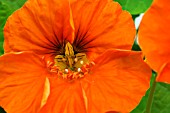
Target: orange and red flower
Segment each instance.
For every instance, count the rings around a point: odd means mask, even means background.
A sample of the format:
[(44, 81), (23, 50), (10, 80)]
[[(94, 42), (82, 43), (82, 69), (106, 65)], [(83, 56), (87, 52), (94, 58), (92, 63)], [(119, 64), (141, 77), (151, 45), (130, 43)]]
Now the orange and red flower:
[(129, 112), (135, 108), (149, 87), (151, 72), (150, 68), (145, 64), (141, 58), (141, 52), (130, 52), (134, 39), (135, 33), (135, 29), (132, 18), (128, 12), (122, 10), (119, 4), (110, 0), (58, 0), (51, 0), (50, 2), (47, 0), (28, 0), (24, 6), (13, 14), (8, 20), (5, 26), (4, 32), (5, 36), (5, 43), (4, 47), (6, 54), (0, 57), (0, 106), (4, 107), (8, 113), (104, 113), (108, 111)]
[(158, 72), (158, 74), (157, 81), (170, 83), (170, 75), (169, 77), (170, 71), (169, 72), (170, 63), (170, 45), (169, 47), (170, 41), (170, 32), (167, 30), (170, 29), (170, 25), (168, 24), (170, 20), (169, 12), (170, 10), (170, 6), (169, 8), (170, 1), (168, 0), (154, 0), (153, 4), (152, 5), (148, 11), (145, 14), (141, 22), (141, 24), (139, 30), (139, 43), (142, 49), (142, 50), (146, 57), (146, 59), (148, 63), (154, 70)]

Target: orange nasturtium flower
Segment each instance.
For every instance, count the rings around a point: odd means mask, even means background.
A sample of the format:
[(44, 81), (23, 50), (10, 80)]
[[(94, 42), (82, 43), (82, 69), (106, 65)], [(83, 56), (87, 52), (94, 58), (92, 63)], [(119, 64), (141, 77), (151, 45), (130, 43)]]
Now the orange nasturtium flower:
[(149, 67), (145, 64), (141, 58), (141, 52), (130, 52), (134, 39), (135, 33), (135, 29), (131, 15), (127, 12), (122, 10), (120, 5), (118, 3), (111, 0), (32, 0), (28, 0), (23, 7), (10, 16), (5, 26), (4, 30), (5, 40), (4, 44), (5, 54), (0, 57), (0, 105), (9, 113), (104, 113), (108, 111), (129, 112), (136, 107), (145, 93), (149, 86), (151, 71)]
[(148, 11), (145, 14), (141, 22), (141, 24), (139, 30), (139, 43), (146, 57), (146, 59), (148, 63), (154, 70), (158, 72), (158, 74), (157, 81), (162, 82), (170, 83), (170, 31), (169, 33), (170, 25), (169, 23), (170, 19), (170, 10), (169, 3), (170, 5), (170, 0), (154, 0), (152, 5)]

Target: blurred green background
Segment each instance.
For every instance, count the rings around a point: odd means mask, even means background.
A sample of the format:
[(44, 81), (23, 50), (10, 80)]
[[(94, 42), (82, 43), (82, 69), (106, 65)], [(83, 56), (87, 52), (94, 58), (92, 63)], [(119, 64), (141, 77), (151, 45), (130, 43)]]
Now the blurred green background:
[[(155, 94), (154, 95), (153, 102), (151, 110), (151, 113), (170, 113), (170, 85), (163, 83), (157, 83), (156, 86)], [(4, 51), (3, 50), (3, 42), (4, 38), (3, 33), (3, 28), (8, 17), (9, 16), (16, 10), (20, 8), (25, 2), (27, 0), (0, 0), (0, 55), (2, 55)], [(147, 10), (150, 6), (152, 2), (152, 0), (114, 0), (120, 3), (123, 9), (128, 11), (131, 13), (134, 20), (136, 24), (139, 24), (139, 20), (136, 19), (140, 19), (139, 16)], [(132, 111), (131, 113), (145, 113), (145, 110), (149, 93), (149, 89), (146, 94), (141, 101), (137, 108)], [(138, 45), (137, 41), (135, 41), (132, 49), (136, 51), (140, 51), (140, 47)], [(1, 107), (0, 109), (0, 113), (5, 113), (5, 112)], [(153, 77), (154, 79), (155, 74), (153, 72)], [(151, 84), (152, 86), (153, 80), (153, 79), (152, 78)], [(137, 27), (135, 28), (138, 29)]]

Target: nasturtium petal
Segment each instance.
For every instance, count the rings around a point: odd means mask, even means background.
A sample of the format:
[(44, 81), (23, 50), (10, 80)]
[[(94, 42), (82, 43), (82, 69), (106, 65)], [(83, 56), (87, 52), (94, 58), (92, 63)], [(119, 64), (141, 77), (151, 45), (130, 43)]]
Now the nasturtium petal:
[(170, 83), (170, 62), (168, 63), (166, 63), (163, 65), (158, 73), (159, 73), (156, 80), (159, 82), (161, 82)]
[(57, 53), (64, 40), (70, 41), (70, 43), (73, 39), (73, 33), (74, 27), (71, 22), (71, 13), (68, 0), (51, 0), (50, 2), (47, 0), (28, 0), (24, 5), (24, 6), (15, 12), (9, 17), (4, 28), (5, 44), (4, 46), (5, 52), (18, 51), (33, 51), (39, 54), (45, 55), (48, 54), (52, 55)]
[(0, 105), (4, 108), (7, 113), (37, 113), (40, 109), (43, 96), (45, 87), (45, 80), (47, 75), (48, 77), (48, 72), (45, 67), (45, 63), (43, 62), (41, 58), (31, 52), (25, 52), (21, 53), (8, 53), (0, 57), (0, 74), (1, 72), (0, 79)]
[(135, 28), (133, 20), (131, 16), (127, 11), (123, 11), (121, 7), (117, 2), (113, 2), (112, 0), (92, 0), (94, 1), (88, 0), (71, 0), (71, 6), (73, 14), (73, 18), (75, 29), (75, 39), (73, 43), (77, 48), (81, 48), (82, 50), (88, 54), (88, 57), (95, 57), (110, 48), (127, 49), (131, 49), (132, 46), (134, 41), (136, 31)]
[(170, 40), (170, 32), (167, 30), (170, 29), (170, 25), (168, 24), (170, 20), (169, 12), (170, 10), (170, 6), (169, 8), (170, 1), (168, 0), (155, 0), (150, 8), (144, 15), (139, 28), (139, 34), (138, 32), (139, 38), (139, 43), (143, 52), (146, 57), (146, 60), (149, 65), (156, 71), (158, 72), (162, 66), (163, 64), (168, 62), (170, 57), (170, 48), (169, 44)]
[(86, 108), (85, 98), (83, 96), (83, 92), (81, 86), (80, 81), (72, 81), (68, 82), (67, 80), (60, 79), (56, 77), (57, 78), (52, 78), (50, 79), (50, 83), (51, 89), (49, 97), (46, 104), (45, 105), (41, 110), (39, 113), (87, 113)]
[(151, 73), (151, 69), (144, 63), (141, 57), (141, 53), (137, 52), (126, 51), (114, 50), (108, 50), (108, 51), (104, 53), (95, 60), (95, 65), (91, 70), (90, 74), (82, 81), (82, 85), (85, 91), (87, 97), (88, 113), (103, 113), (107, 111), (118, 111), (123, 113), (125, 112), (129, 112), (135, 108), (139, 103), (141, 99), (145, 94), (147, 89), (149, 88)]

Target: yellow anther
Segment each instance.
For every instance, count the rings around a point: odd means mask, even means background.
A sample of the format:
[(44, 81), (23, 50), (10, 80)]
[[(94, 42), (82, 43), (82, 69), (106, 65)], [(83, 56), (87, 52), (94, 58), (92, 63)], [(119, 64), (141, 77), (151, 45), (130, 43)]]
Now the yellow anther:
[(81, 72), (81, 68), (78, 68), (78, 72)]
[(76, 62), (79, 60), (76, 58), (73, 60)]
[(66, 69), (64, 71), (65, 73), (69, 73), (67, 72), (70, 70)]
[(82, 64), (83, 66), (84, 61), (82, 60), (81, 59), (80, 64)]

